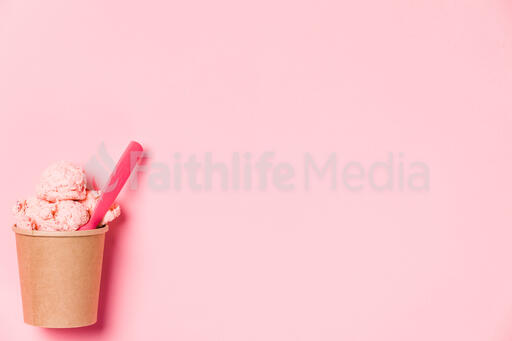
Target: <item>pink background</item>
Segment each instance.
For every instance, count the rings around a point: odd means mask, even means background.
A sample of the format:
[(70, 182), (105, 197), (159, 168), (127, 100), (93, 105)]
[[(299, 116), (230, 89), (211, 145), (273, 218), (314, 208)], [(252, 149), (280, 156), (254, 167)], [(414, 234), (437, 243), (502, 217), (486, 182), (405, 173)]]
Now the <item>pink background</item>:
[[(511, 223), (512, 161), (510, 126), (512, 107), (512, 6), (510, 1), (339, 1), (51, 1), (1, 0), (0, 5), (0, 140), (2, 147), (0, 261), (0, 340), (136, 340), (147, 339), (194, 340), (512, 340), (512, 232)], [(73, 330), (45, 330), (23, 325), (10, 209), (15, 200), (31, 194), (41, 170), (53, 160), (65, 159), (83, 163), (91, 158), (102, 141), (115, 158), (130, 139), (137, 139), (149, 149), (153, 160), (170, 163), (174, 152), (201, 154), (210, 151), (221, 158), (235, 151), (259, 153), (273, 149), (278, 160), (299, 163), (303, 152), (310, 151), (320, 159), (335, 151), (341, 162), (385, 160), (388, 152), (403, 152), (407, 161), (425, 161), (431, 169), (431, 189), (428, 193), (364, 191), (356, 195), (341, 189), (331, 193), (321, 182), (309, 193), (299, 188), (292, 193), (268, 192), (154, 192), (144, 183), (138, 192), (124, 190), (120, 196), (125, 218), (113, 225), (107, 244), (99, 323), (92, 327)]]

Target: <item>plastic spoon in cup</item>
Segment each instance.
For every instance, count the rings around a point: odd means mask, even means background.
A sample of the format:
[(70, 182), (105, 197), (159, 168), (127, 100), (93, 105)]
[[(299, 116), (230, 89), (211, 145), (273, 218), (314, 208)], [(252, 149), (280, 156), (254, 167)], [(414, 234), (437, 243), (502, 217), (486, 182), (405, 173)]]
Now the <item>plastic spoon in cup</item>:
[(88, 222), (77, 230), (88, 230), (95, 229), (99, 224), (117, 197), (119, 193), (128, 179), (133, 169), (140, 160), (142, 156), (143, 148), (139, 143), (132, 141), (125, 150), (115, 168), (102, 192), (100, 197)]

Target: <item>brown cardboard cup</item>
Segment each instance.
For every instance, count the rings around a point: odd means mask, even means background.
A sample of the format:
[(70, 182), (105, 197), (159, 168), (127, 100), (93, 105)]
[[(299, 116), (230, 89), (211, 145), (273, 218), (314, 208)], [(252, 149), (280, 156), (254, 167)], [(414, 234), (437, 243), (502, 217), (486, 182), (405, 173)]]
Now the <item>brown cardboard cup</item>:
[(88, 326), (96, 323), (105, 235), (108, 230), (108, 226), (92, 230), (67, 232), (28, 231), (18, 229), (14, 226), (13, 230), (16, 234), (16, 242), (23, 308), (24, 321), (28, 324), (41, 327), (54, 328), (68, 328)]

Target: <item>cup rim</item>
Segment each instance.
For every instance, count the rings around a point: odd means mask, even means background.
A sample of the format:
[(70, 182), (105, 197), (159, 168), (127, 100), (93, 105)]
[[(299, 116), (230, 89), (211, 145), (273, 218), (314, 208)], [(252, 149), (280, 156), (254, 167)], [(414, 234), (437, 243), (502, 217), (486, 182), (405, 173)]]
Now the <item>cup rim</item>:
[(42, 237), (79, 237), (97, 235), (106, 233), (109, 229), (108, 225), (94, 229), (90, 230), (76, 231), (42, 231), (32, 230), (20, 229), (15, 225), (11, 228), (16, 234), (20, 234), (24, 235)]

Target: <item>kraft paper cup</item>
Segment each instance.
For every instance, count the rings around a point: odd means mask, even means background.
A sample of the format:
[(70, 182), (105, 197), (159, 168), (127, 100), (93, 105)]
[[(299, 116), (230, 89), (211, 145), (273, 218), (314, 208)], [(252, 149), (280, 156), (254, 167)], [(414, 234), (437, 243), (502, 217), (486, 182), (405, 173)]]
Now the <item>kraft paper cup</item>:
[(36, 326), (50, 328), (68, 328), (88, 326), (96, 323), (104, 246), (105, 234), (108, 230), (108, 226), (92, 230), (67, 232), (54, 232), (21, 230), (14, 226), (13, 230), (16, 235), (16, 240), (24, 319), (25, 323)]

